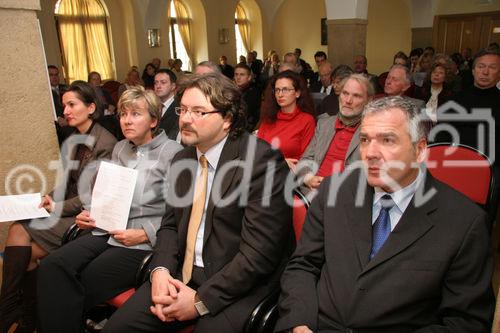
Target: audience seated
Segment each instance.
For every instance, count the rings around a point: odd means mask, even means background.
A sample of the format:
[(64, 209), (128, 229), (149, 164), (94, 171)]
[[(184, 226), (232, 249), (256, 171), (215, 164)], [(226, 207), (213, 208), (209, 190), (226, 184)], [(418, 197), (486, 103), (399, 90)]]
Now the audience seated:
[(161, 113), (159, 123), (159, 127), (164, 130), (168, 138), (180, 143), (179, 136), (179, 129), (178, 122), (179, 118), (175, 110), (179, 105), (179, 104), (175, 97), (177, 86), (177, 78), (171, 69), (159, 69), (155, 75), (154, 88), (155, 95), (160, 99), (161, 105)]
[(128, 72), (125, 81), (120, 86), (118, 90), (118, 95), (120, 98), (124, 91), (133, 87), (139, 86), (143, 86), (143, 82), (141, 81), (139, 71), (133, 66)]
[(319, 75), (319, 67), (321, 64), (323, 62), (327, 60), (327, 56), (325, 52), (323, 51), (318, 51), (314, 54), (314, 58), (317, 68), (318, 68), (318, 72), (314, 72), (311, 77), (309, 81), (309, 86), (311, 86), (314, 84), (318, 84), (320, 80)]
[(319, 66), (318, 70), (320, 81), (312, 82), (309, 88), (311, 92), (316, 93), (320, 93), (324, 94), (329, 95), (332, 89), (332, 82), (331, 77), (333, 70), (331, 63), (327, 61), (323, 61)]
[(203, 61), (199, 63), (198, 63), (196, 67), (195, 68), (194, 73), (200, 75), (211, 73), (215, 73), (222, 74), (219, 66), (214, 63), (210, 61)]
[(146, 89), (154, 89), (154, 79), (156, 71), (156, 67), (152, 63), (148, 63), (145, 67), (144, 69), (141, 77), (143, 82)]
[(354, 59), (354, 64), (353, 68), (354, 72), (359, 74), (363, 74), (367, 76), (371, 84), (373, 85), (375, 93), (377, 93), (381, 90), (379, 86), (378, 85), (378, 79), (376, 75), (372, 74), (367, 71), (367, 60), (366, 56), (362, 55), (357, 55)]
[(353, 70), (349, 66), (345, 65), (338, 65), (332, 72), (331, 76), (332, 88), (330, 94), (323, 99), (317, 108), (317, 116), (327, 113), (329, 115), (336, 115), (339, 111), (339, 97), (342, 87), (342, 81), (348, 77), (353, 74)]
[[(184, 204), (170, 202), (157, 235), (158, 239), (152, 259), (150, 279), (113, 315), (104, 328), (104, 333), (117, 332), (161, 332), (178, 331), (194, 325), (194, 332), (242, 332), (253, 309), (267, 295), (279, 288), (279, 278), (291, 252), (294, 241), (291, 207), (285, 201), (284, 190), (288, 169), (281, 154), (245, 131), (245, 109), (239, 89), (223, 75), (207, 74), (190, 78), (182, 93), (180, 123), (182, 139), (189, 146), (175, 156), (174, 162), (183, 161), (190, 167), (177, 175), (171, 175), (168, 197), (190, 197)], [(249, 189), (248, 196), (242, 206), (240, 195), (234, 195), (241, 187)], [(241, 171), (234, 167), (235, 161), (251, 166), (249, 171)], [(273, 172), (266, 171), (271, 163)], [(195, 191), (190, 190), (195, 183)]]
[(312, 138), (314, 134), (315, 127), (314, 106), (305, 82), (299, 75), (291, 71), (285, 71), (272, 77), (266, 90), (261, 107), (260, 125), (258, 129), (257, 136), (266, 141), (274, 148), (279, 149), (283, 154), (290, 168), (293, 170), (297, 162), (301, 157)]
[(428, 129), (420, 119), (420, 111), (409, 100), (399, 97), (386, 97), (366, 105), (360, 127), (360, 152), (364, 167), (345, 174), (342, 180), (332, 176), (320, 186), (318, 194), (309, 209), (300, 241), (283, 275), (281, 284), (280, 317), (275, 328), (276, 332), (431, 332), (489, 332), (495, 306), (491, 283), (493, 269), (485, 212), (463, 195), (433, 178), (421, 164), (425, 158)]
[(82, 229), (87, 229), (91, 231), (53, 252), (41, 262), (39, 270), (39, 285), (44, 287), (38, 290), (39, 300), (40, 326), (41, 332), (81, 332), (83, 324), (83, 315), (94, 306), (107, 300), (134, 286), (136, 271), (144, 258), (152, 249), (156, 242), (156, 234), (165, 210), (164, 194), (166, 183), (166, 179), (172, 158), (182, 148), (175, 141), (169, 140), (163, 130), (158, 128), (160, 102), (154, 93), (141, 87), (135, 87), (123, 92), (118, 105), (121, 126), (126, 139), (119, 142), (113, 151), (112, 160), (116, 164), (138, 170), (137, 182), (125, 230), (104, 230), (97, 228), (95, 223), (88, 210), (83, 210), (76, 218), (76, 224)]
[(363, 108), (371, 99), (374, 93), (373, 88), (367, 77), (361, 74), (353, 74), (343, 81), (340, 96), (340, 109), (338, 115), (332, 116), (324, 114), (319, 117), (314, 136), (299, 162), (296, 169), (302, 193), (314, 196), (317, 189), (324, 178), (331, 175), (342, 171), (352, 163), (359, 160), (359, 125)]
[(280, 58), (278, 54), (276, 53), (272, 53), (269, 58), (268, 60), (267, 58), (262, 69), (261, 76), (260, 75), (261, 82), (263, 87), (265, 87), (267, 82), (271, 77), (279, 72), (280, 62)]
[(441, 63), (435, 63), (431, 68), (430, 78), (424, 83), (423, 87), (416, 89), (415, 97), (426, 102), (426, 111), (433, 122), (437, 122), (437, 108), (449, 100), (453, 94), (450, 88), (451, 74), (450, 69)]
[[(478, 52), (475, 56), (471, 65), (474, 82), (472, 86), (466, 88), (460, 93), (453, 96), (452, 100), (467, 110), (469, 118), (462, 121), (453, 121), (453, 115), (456, 110), (442, 110), (446, 113), (438, 114), (438, 124), (443, 124), (448, 123), (458, 131), (460, 144), (464, 144), (476, 148), (489, 157), (494, 167), (495, 178), (500, 180), (500, 168), (498, 162), (500, 155), (498, 147), (500, 147), (500, 123), (498, 116), (500, 113), (500, 91), (496, 86), (500, 79), (500, 53), (495, 51), (485, 49)], [(492, 128), (487, 128), (482, 135), (477, 125), (485, 123), (484, 117), (492, 117), (495, 136), (492, 137)], [(454, 138), (441, 131), (434, 140), (444, 142), (453, 142)], [(495, 191), (500, 191), (500, 182), (495, 182)], [(491, 148), (491, 144), (495, 145), (495, 154), (492, 154)], [(480, 144), (481, 140), (485, 143)]]
[[(61, 153), (66, 170), (64, 170), (64, 178), (58, 187), (43, 197), (39, 207), (45, 208), (51, 217), (15, 222), (9, 227), (3, 259), (3, 281), (0, 294), (0, 332), (7, 332), (14, 322), (18, 322), (18, 331), (31, 332), (36, 328), (36, 280), (38, 260), (59, 248), (63, 234), (74, 221), (76, 215), (80, 214), (82, 205), (89, 202), (91, 185), (96, 169), (96, 161), (110, 158), (116, 139), (95, 121), (97, 117), (97, 98), (91, 86), (82, 81), (74, 81), (62, 95), (62, 103), (64, 107), (64, 115), (69, 126), (74, 132), (66, 140)], [(88, 135), (84, 138), (79, 138), (77, 134)], [(78, 161), (76, 169), (70, 165)]]
[(252, 76), (250, 68), (245, 64), (241, 63), (235, 66), (234, 81), (242, 93), (242, 97), (246, 104), (247, 108), (246, 116), (247, 122), (247, 128), (249, 132), (252, 132), (256, 127), (259, 122), (260, 118), (260, 109), (262, 97), (262, 93), (259, 87), (252, 82)]
[(410, 100), (417, 105), (419, 109), (423, 108), (425, 104), (422, 100), (409, 97), (405, 96), (405, 92), (411, 87), (411, 79), (409, 69), (405, 66), (397, 65), (393, 65), (390, 70), (385, 83), (384, 89), (384, 93), (376, 95), (375, 98), (376, 99), (389, 96), (402, 96)]
[(230, 65), (227, 62), (227, 57), (224, 55), (222, 55), (219, 59), (219, 66), (221, 73), (230, 79), (233, 79), (234, 75), (234, 68)]

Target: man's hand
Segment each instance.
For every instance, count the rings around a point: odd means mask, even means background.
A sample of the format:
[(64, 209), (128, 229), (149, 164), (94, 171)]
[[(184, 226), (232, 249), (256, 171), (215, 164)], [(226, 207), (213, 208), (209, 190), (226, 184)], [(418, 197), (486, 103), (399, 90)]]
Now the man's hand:
[(151, 295), (153, 306), (150, 307), (150, 311), (160, 319), (161, 321), (166, 322), (174, 321), (176, 319), (173, 317), (166, 317), (163, 312), (163, 309), (168, 305), (172, 303), (177, 297), (177, 290), (174, 285), (168, 282), (173, 279), (167, 270), (156, 270), (151, 277)]
[(295, 173), (297, 162), (298, 164), (298, 159), (288, 158), (284, 160), (286, 161), (286, 162), (291, 171)]
[(55, 203), (51, 197), (50, 195), (47, 195), (43, 196), (38, 208), (44, 208), (48, 213), (52, 213), (55, 209)]
[(163, 312), (165, 316), (169, 318), (173, 317), (177, 320), (182, 321), (190, 320), (198, 317), (199, 315), (194, 305), (195, 301), (195, 297), (196, 291), (187, 286), (180, 281), (175, 279), (170, 279), (170, 284), (175, 286), (178, 292), (177, 297), (171, 304), (163, 308)]
[(144, 230), (142, 229), (128, 229), (126, 230), (118, 230), (110, 231), (109, 234), (111, 234), (115, 240), (121, 243), (126, 246), (131, 246), (147, 242), (148, 238)]
[(304, 178), (304, 184), (311, 189), (317, 189), (321, 183), (323, 179), (324, 178), (320, 176), (316, 176), (312, 174), (307, 174)]
[(95, 221), (94, 219), (90, 217), (90, 214), (88, 210), (83, 210), (80, 214), (76, 216), (75, 222), (80, 229), (91, 229), (95, 228)]
[(292, 333), (313, 333), (309, 328), (309, 327), (304, 325), (302, 326), (298, 326), (293, 328)]

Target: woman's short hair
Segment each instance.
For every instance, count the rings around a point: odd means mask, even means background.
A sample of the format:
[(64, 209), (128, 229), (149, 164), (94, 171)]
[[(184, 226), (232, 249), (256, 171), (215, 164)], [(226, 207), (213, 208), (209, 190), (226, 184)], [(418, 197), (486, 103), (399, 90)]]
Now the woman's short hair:
[(70, 86), (64, 91), (62, 95), (68, 92), (72, 92), (76, 94), (78, 99), (81, 100), (88, 108), (91, 104), (95, 104), (95, 110), (92, 114), (88, 114), (90, 119), (95, 120), (100, 117), (100, 104), (94, 89), (91, 85), (86, 82), (81, 80), (77, 80), (72, 82)]
[(152, 130), (153, 136), (157, 134), (159, 130), (159, 124), (161, 117), (161, 112), (160, 110), (161, 102), (152, 90), (146, 90), (141, 86), (134, 86), (124, 91), (120, 98), (118, 102), (118, 110), (121, 111), (125, 108), (132, 108), (136, 107), (136, 103), (140, 100), (145, 100), (147, 107), (150, 117), (157, 120), (157, 124)]

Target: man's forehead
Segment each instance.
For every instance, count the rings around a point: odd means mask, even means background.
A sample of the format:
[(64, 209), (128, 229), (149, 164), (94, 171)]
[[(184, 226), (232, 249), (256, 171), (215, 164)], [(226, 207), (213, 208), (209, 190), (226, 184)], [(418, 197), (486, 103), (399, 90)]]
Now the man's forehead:
[(490, 54), (492, 55), (484, 55), (478, 58), (476, 62), (477, 63), (495, 63), (500, 64), (500, 56)]
[(183, 94), (181, 100), (181, 105), (186, 106), (195, 106), (206, 107), (208, 106), (212, 107), (209, 97), (204, 94), (200, 89), (195, 87), (190, 87), (192, 88), (187, 88)]
[(155, 75), (155, 79), (158, 80), (166, 80), (170, 81), (170, 78), (168, 74), (164, 73), (158, 73)]

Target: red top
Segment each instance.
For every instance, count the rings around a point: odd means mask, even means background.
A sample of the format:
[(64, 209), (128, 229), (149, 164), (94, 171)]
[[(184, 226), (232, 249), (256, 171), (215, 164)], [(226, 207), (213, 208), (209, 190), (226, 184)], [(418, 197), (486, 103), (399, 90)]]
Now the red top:
[(303, 112), (298, 107), (291, 113), (278, 112), (276, 121), (273, 123), (262, 121), (258, 131), (257, 136), (271, 144), (275, 148), (280, 149), (285, 158), (289, 158), (300, 159), (312, 138), (314, 134), (316, 123), (314, 117), (310, 114)]
[(338, 172), (342, 172), (345, 167), (345, 160), (347, 152), (349, 146), (353, 136), (357, 129), (358, 125), (354, 127), (350, 127), (344, 126), (337, 117), (335, 124), (335, 134), (332, 140), (328, 150), (325, 156), (317, 173), (317, 176), (326, 177), (332, 175), (334, 172), (334, 164), (339, 164), (335, 168)]

